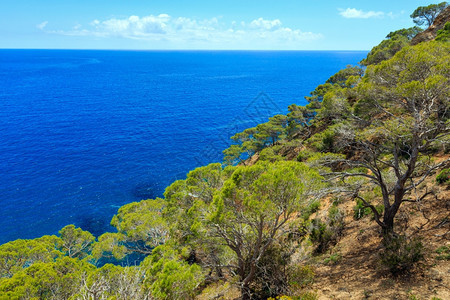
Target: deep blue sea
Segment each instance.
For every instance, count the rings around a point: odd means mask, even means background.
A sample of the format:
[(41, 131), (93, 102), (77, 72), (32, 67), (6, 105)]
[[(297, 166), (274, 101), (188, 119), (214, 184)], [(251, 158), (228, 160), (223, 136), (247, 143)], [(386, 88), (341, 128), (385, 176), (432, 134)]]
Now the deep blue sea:
[(189, 170), (202, 165), (222, 160), (222, 150), (228, 146), (230, 135), (264, 121), (276, 113), (287, 113), (287, 106), (293, 103), (305, 104), (304, 96), (340, 69), (349, 64), (357, 64), (368, 52), (342, 52), (180, 51), (89, 51), (67, 50), (0, 50), (0, 243), (19, 238), (34, 238), (46, 234), (56, 234), (61, 227), (72, 223), (97, 235), (111, 229), (109, 222), (120, 206), (133, 201), (161, 196), (166, 186), (176, 179), (182, 179)]

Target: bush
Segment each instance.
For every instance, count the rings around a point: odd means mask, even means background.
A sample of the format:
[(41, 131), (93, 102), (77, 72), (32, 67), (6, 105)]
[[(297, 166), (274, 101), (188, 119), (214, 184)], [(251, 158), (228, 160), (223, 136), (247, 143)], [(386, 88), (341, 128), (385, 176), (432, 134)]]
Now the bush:
[(444, 183), (450, 184), (450, 168), (445, 168), (447, 169), (444, 169), (438, 174), (436, 178), (436, 182), (440, 184), (446, 184)]
[(408, 239), (406, 236), (402, 235), (398, 236), (394, 235), (388, 235), (384, 237), (383, 242), (384, 250), (380, 254), (382, 264), (389, 268), (390, 272), (394, 275), (397, 275), (405, 273), (411, 270), (417, 263), (423, 259), (423, 252), (424, 248), (422, 243), (419, 238)]
[(444, 26), (444, 28), (440, 30), (437, 31), (437, 35), (436, 40), (438, 41), (442, 41), (442, 42), (450, 40), (450, 22), (447, 22)]
[(328, 214), (326, 222), (324, 222), (318, 218), (311, 221), (309, 232), (310, 232), (310, 238), (311, 242), (317, 245), (315, 252), (318, 253), (324, 253), (328, 248), (336, 243), (338, 238), (341, 234), (344, 226), (343, 220), (344, 216), (337, 206), (333, 205), (328, 211)]
[(334, 150), (334, 143), (335, 135), (336, 135), (333, 129), (327, 128), (327, 129), (321, 132), (317, 133), (308, 139), (307, 142), (309, 146), (320, 152), (333, 152)]
[(283, 243), (282, 245), (276, 244), (269, 247), (260, 260), (256, 273), (254, 282), (251, 287), (252, 291), (252, 296), (258, 299), (265, 299), (289, 292), (289, 270), (288, 266), (290, 261), (292, 250), (287, 243)]
[(320, 206), (320, 201), (315, 201), (308, 205), (302, 213), (301, 217), (305, 220), (308, 220), (311, 215), (319, 210)]
[(299, 290), (305, 287), (314, 282), (315, 273), (311, 266), (307, 266), (295, 265), (290, 267), (289, 274), (289, 282), (290, 290), (292, 291)]
[(353, 208), (354, 213), (353, 216), (355, 220), (358, 220), (369, 214), (371, 210), (370, 208), (364, 206), (364, 203), (359, 199), (356, 200), (356, 204)]
[(328, 227), (326, 223), (323, 222), (319, 219), (315, 219), (311, 221), (310, 236), (310, 240), (315, 244), (317, 244), (317, 247), (315, 251), (318, 253), (322, 253), (326, 251), (331, 243), (333, 242), (333, 238), (334, 234), (332, 230)]
[[(355, 220), (358, 220), (364, 217), (369, 215), (370, 216), (374, 219), (375, 218), (375, 214), (373, 212), (369, 207), (365, 207), (363, 202), (361, 200), (357, 199), (356, 201), (356, 205), (353, 207), (354, 215), (355, 216), (353, 216)], [(384, 207), (381, 203), (380, 205), (376, 205), (375, 207), (377, 211), (380, 215), (383, 213)]]
[(315, 152), (313, 152), (309, 150), (304, 150), (300, 152), (297, 157), (297, 161), (301, 162), (305, 162), (306, 161), (315, 154), (313, 153)]
[(323, 260), (324, 264), (335, 264), (342, 258), (340, 253), (336, 253), (332, 254), (328, 257)]
[(436, 249), (436, 253), (440, 254), (436, 257), (436, 259), (441, 260), (450, 260), (450, 246), (442, 246)]
[(298, 296), (285, 296), (287, 295), (278, 296), (275, 298), (268, 298), (268, 300), (317, 300), (318, 298), (317, 294), (313, 292), (305, 292), (303, 293), (302, 293)]

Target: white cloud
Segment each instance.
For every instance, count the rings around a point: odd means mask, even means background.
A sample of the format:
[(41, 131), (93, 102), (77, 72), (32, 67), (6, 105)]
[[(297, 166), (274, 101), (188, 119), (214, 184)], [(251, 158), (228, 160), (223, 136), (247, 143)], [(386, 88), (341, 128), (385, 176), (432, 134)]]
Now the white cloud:
[(259, 29), (273, 31), (271, 30), (276, 30), (282, 28), (282, 24), (280, 20), (279, 19), (271, 20), (264, 20), (263, 18), (259, 18), (255, 20), (254, 20), (250, 23), (250, 27), (254, 29)]
[(47, 26), (48, 22), (49, 21), (45, 21), (35, 26), (37, 27), (37, 28), (41, 30), (45, 30), (43, 29)]
[(285, 27), (279, 19), (269, 20), (259, 18), (249, 22), (241, 21), (234, 21), (228, 24), (221, 21), (221, 18), (201, 19), (196, 19), (184, 17), (172, 17), (166, 14), (160, 14), (141, 17), (134, 15), (124, 18), (114, 18), (103, 20), (95, 19), (82, 29), (81, 25), (68, 31), (60, 30), (47, 32), (49, 33), (73, 36), (91, 36), (107, 38), (115, 37), (153, 42), (152, 45), (169, 48), (189, 48), (246, 49), (269, 49), (274, 47), (280, 49), (300, 49), (303, 42), (316, 40), (322, 38), (321, 34), (313, 33)]
[(98, 20), (94, 20), (91, 24), (94, 28), (92, 31), (96, 33), (96, 35), (111, 36), (117, 36), (133, 38), (145, 37), (154, 34), (165, 34), (167, 25), (166, 23), (170, 20), (170, 16), (163, 14), (156, 16), (151, 15), (140, 18), (139, 16), (133, 15), (124, 19), (119, 19), (113, 18), (101, 22)]
[(359, 10), (355, 8), (349, 8), (345, 9), (339, 9), (339, 14), (345, 18), (357, 18), (361, 19), (374, 18), (378, 18), (382, 17), (386, 14), (385, 13), (380, 11), (377, 12), (373, 11), (369, 11), (365, 12), (361, 10)]

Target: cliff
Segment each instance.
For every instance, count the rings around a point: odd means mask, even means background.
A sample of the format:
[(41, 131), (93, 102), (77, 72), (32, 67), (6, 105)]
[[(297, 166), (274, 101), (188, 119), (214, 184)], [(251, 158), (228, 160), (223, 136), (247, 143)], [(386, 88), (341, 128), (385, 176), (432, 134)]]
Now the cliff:
[(442, 29), (447, 22), (450, 22), (450, 7), (449, 5), (446, 9), (439, 14), (433, 23), (429, 28), (422, 32), (418, 34), (412, 39), (411, 44), (411, 45), (415, 45), (425, 41), (430, 41), (435, 39), (437, 35), (437, 31)]

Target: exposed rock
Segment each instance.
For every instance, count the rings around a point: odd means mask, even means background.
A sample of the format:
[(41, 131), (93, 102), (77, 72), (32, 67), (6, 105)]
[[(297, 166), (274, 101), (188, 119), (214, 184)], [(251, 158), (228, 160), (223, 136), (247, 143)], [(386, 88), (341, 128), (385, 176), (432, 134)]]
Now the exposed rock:
[(418, 34), (412, 39), (411, 44), (411, 45), (415, 45), (421, 43), (421, 42), (430, 41), (435, 39), (437, 35), (437, 31), (443, 28), (446, 23), (446, 22), (450, 22), (450, 6), (449, 6), (441, 12), (436, 18), (432, 25), (429, 28), (422, 32)]

